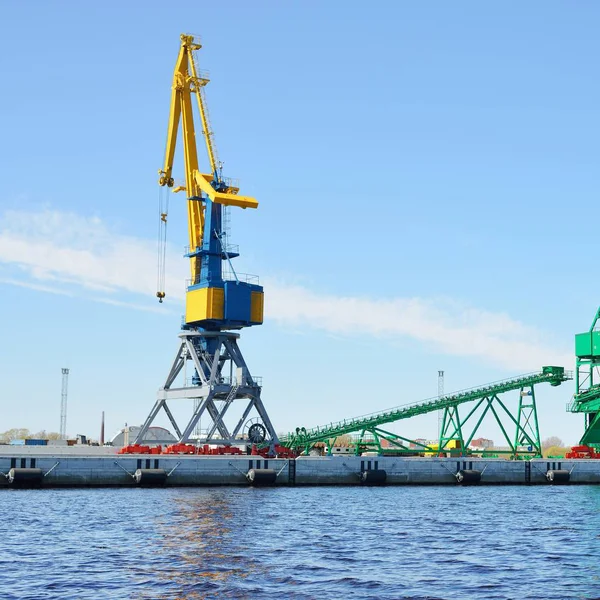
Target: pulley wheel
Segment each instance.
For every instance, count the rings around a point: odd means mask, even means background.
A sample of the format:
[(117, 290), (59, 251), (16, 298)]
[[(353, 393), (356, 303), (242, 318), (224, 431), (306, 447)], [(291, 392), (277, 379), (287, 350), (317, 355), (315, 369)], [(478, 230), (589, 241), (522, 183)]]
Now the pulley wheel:
[(267, 431), (264, 425), (260, 423), (254, 423), (249, 427), (248, 432), (248, 438), (250, 442), (254, 444), (258, 444), (264, 442), (267, 435)]

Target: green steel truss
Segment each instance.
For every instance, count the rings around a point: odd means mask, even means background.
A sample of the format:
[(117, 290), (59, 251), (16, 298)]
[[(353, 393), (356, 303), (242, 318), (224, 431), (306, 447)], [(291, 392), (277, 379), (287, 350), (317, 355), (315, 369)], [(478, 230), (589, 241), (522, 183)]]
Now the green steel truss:
[(600, 317), (600, 307), (596, 313), (589, 331), (575, 335), (576, 366), (575, 377), (575, 393), (571, 402), (567, 407), (568, 411), (584, 414), (585, 424), (585, 431), (581, 439), (580, 444), (596, 447), (600, 447), (600, 333), (598, 329)]
[[(463, 456), (487, 414), (493, 415), (502, 432), (508, 450), (503, 452), (516, 457), (521, 454), (541, 456), (541, 448), (534, 386), (541, 383), (557, 386), (573, 377), (561, 367), (547, 366), (540, 371), (475, 388), (398, 407), (384, 411), (341, 421), (312, 429), (300, 428), (280, 438), (280, 444), (306, 454), (317, 442), (325, 442), (331, 449), (339, 437), (348, 434), (355, 434), (355, 450), (357, 454), (368, 449), (383, 451), (382, 440), (387, 440), (385, 454), (448, 453)], [(438, 444), (428, 444), (404, 437), (382, 428), (385, 424), (440, 410), (444, 411)], [(499, 397), (503, 393), (519, 390), (519, 400), (516, 416), (511, 412)], [(459, 407), (473, 402), (465, 416), (460, 416)]]

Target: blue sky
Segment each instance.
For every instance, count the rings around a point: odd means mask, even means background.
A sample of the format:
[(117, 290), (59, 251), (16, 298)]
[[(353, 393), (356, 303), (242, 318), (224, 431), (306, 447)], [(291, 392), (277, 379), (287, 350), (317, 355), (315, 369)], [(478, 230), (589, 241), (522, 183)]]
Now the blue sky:
[[(263, 2), (124, 3), (36, 2), (4, 4), (0, 32), (0, 157), (5, 179), (0, 196), (0, 305), (2, 313), (0, 428), (58, 429), (61, 366), (71, 367), (68, 432), (97, 434), (101, 410), (106, 410), (108, 431), (144, 420), (175, 352), (186, 263), (180, 252), (186, 243), (183, 199), (174, 196), (169, 226), (168, 301), (160, 307), (154, 298), (157, 171), (162, 165), (172, 71), (182, 31), (202, 34), (201, 66), (212, 74), (207, 94), (218, 149), (227, 175), (240, 178), (243, 192), (258, 197), (259, 210), (233, 212), (233, 240), (241, 245), (240, 271), (259, 274), (266, 293), (266, 324), (243, 333), (242, 346), (252, 372), (264, 376), (263, 397), (278, 430), (314, 425), (436, 395), (438, 369), (445, 369), (448, 391), (531, 371), (555, 361), (572, 368), (572, 334), (586, 329), (599, 301), (595, 269), (599, 85), (595, 74), (599, 43), (596, 30), (600, 8), (593, 2), (414, 3), (380, 2), (370, 11), (363, 2), (291, 3)], [(582, 420), (563, 411), (573, 388), (539, 389), (541, 432), (577, 442)], [(405, 435), (428, 437), (435, 432), (435, 415), (398, 426)]]

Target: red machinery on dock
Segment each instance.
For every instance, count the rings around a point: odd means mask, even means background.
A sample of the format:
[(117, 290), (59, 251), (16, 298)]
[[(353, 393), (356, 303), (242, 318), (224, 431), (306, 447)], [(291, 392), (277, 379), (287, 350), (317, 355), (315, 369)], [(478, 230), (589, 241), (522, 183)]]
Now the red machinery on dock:
[[(118, 454), (176, 454), (210, 456), (220, 456), (245, 455), (248, 453), (236, 446), (223, 446), (211, 447), (207, 444), (197, 446), (190, 444), (177, 443), (168, 446), (163, 449), (161, 445), (153, 447), (145, 445), (133, 444), (125, 446), (118, 451)], [(275, 449), (276, 457), (281, 458), (292, 458), (296, 457), (296, 453), (290, 449), (276, 444)], [(268, 447), (260, 448), (253, 444), (249, 455), (268, 457), (270, 450)]]
[(600, 459), (600, 453), (596, 452), (594, 448), (583, 445), (573, 446), (570, 451), (565, 454), (565, 459)]

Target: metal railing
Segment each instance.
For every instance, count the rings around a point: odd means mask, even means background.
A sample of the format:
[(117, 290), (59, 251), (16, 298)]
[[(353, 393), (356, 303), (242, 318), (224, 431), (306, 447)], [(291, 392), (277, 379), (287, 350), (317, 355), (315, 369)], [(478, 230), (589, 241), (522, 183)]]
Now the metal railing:
[(210, 81), (210, 71), (205, 69), (196, 69), (197, 79), (203, 84)]
[[(225, 385), (238, 386), (242, 384), (238, 381), (236, 377), (222, 376), (217, 379), (216, 383), (221, 385)], [(201, 385), (201, 379), (191, 376), (187, 376), (183, 381), (184, 387), (193, 387)], [(263, 387), (263, 376), (251, 376), (252, 382), (259, 387)]]
[[(240, 181), (239, 178), (235, 178), (225, 177), (224, 176), (223, 181), (228, 188), (232, 188), (239, 189), (240, 185)], [(234, 193), (232, 190), (230, 193)]]
[(254, 285), (259, 285), (259, 276), (251, 274), (243, 273), (238, 273), (228, 269), (224, 269), (222, 274), (223, 280), (228, 281), (237, 281)]
[(192, 37), (195, 44), (202, 45), (202, 35), (191, 32), (185, 32), (184, 35), (187, 36)]
[[(225, 270), (222, 274), (223, 281), (236, 281), (253, 285), (259, 285), (259, 277), (255, 275), (243, 273), (236, 273), (229, 271), (225, 272)], [(199, 281), (195, 283), (193, 279), (189, 278), (185, 280), (185, 289), (189, 288), (190, 286), (197, 285), (201, 282)], [(210, 286), (210, 282), (208, 282)]]
[(596, 384), (581, 391), (573, 396), (571, 400), (567, 404), (567, 412), (587, 412), (580, 407), (593, 400), (597, 400), (600, 396), (600, 384)]
[[(241, 385), (241, 382), (238, 382), (237, 377), (233, 376), (234, 377), (228, 376), (222, 376), (218, 379), (218, 383), (224, 385), (238, 386)], [(263, 376), (251, 376), (252, 381), (258, 386), (262, 388), (263, 382)]]
[[(222, 247), (224, 252), (228, 254), (239, 254), (239, 245), (237, 244), (222, 243)], [(203, 249), (197, 246), (192, 251), (192, 247), (187, 244), (184, 248), (184, 256), (189, 254), (192, 252), (197, 252)]]

